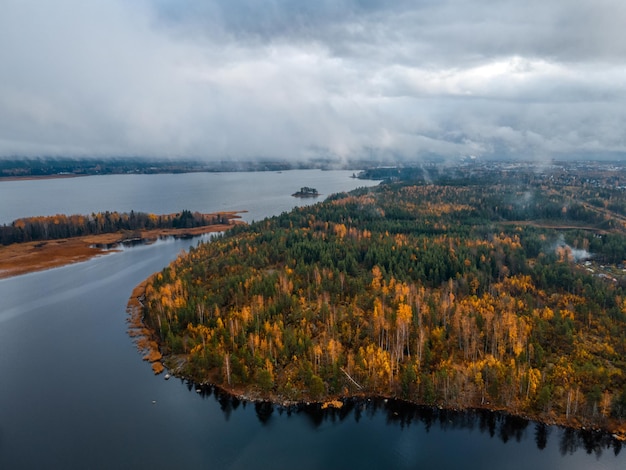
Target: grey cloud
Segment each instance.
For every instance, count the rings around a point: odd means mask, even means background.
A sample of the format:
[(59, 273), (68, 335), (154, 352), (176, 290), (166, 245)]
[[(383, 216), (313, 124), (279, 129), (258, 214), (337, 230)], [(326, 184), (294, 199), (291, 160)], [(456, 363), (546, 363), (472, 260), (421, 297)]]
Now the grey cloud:
[(560, 61), (595, 60), (609, 60), (626, 57), (626, 42), (622, 40), (623, 26), (626, 22), (626, 4), (617, 0), (498, 0), (425, 0), (421, 1), (389, 0), (322, 0), (315, 2), (304, 2), (300, 0), (271, 0), (264, 2), (252, 0), (210, 1), (194, 0), (161, 0), (157, 2), (160, 19), (183, 34), (199, 37), (204, 35), (214, 40), (238, 40), (254, 42), (288, 41), (297, 43), (315, 41), (323, 44), (339, 56), (368, 56), (373, 50), (384, 63), (392, 59), (437, 64), (453, 61), (465, 63), (496, 57), (515, 55), (546, 57)]
[[(338, 25), (342, 25), (379, 11), (394, 11), (409, 3), (405, 1), (392, 2), (380, 0), (322, 0), (311, 2), (296, 0), (270, 0), (262, 2), (251, 0), (210, 1), (192, 0), (158, 0), (156, 4), (159, 18), (166, 24), (179, 27), (188, 34), (202, 34), (213, 36), (224, 34), (267, 40), (275, 38), (324, 38), (324, 33)], [(189, 25), (196, 26), (189, 30)]]
[(229, 1), (171, 0), (111, 0), (40, 2), (32, 0), (6, 0), (0, 26), (0, 156), (44, 154), (179, 156), (214, 158), (305, 158), (317, 155), (344, 157), (370, 156), (416, 158), (434, 154), (454, 158), (464, 154), (537, 158), (625, 153), (626, 97), (626, 42), (620, 39), (626, 19), (626, 4), (617, 0), (529, 1), (414, 1), (350, 0), (307, 2), (296, 0), (233, 0)]

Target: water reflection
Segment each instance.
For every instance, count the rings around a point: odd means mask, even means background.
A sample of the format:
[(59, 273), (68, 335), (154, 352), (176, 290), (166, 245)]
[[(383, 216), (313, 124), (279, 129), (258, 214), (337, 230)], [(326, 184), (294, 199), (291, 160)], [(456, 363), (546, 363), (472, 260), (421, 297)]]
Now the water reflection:
[[(285, 413), (289, 416), (296, 414), (303, 416), (312, 428), (316, 429), (326, 423), (339, 423), (349, 418), (358, 423), (365, 416), (372, 418), (378, 414), (384, 414), (386, 425), (399, 427), (422, 426), (427, 433), (435, 426), (436, 430), (446, 431), (459, 430), (471, 431), (476, 429), (482, 434), (487, 434), (505, 444), (512, 440), (519, 443), (528, 438), (533, 438), (538, 450), (546, 449), (550, 437), (558, 439), (559, 450), (562, 456), (573, 454), (581, 449), (600, 458), (605, 450), (612, 450), (616, 457), (621, 451), (623, 444), (607, 433), (590, 430), (575, 430), (533, 422), (523, 418), (486, 410), (451, 410), (425, 406), (418, 406), (402, 401), (382, 399), (343, 399), (343, 407), (323, 409), (320, 404), (276, 405), (267, 401), (254, 402), (256, 417), (262, 425), (267, 425), (271, 420), (275, 409), (279, 415)], [(189, 390), (194, 391), (204, 398), (213, 396), (218, 403), (226, 421), (230, 419), (232, 412), (240, 406), (245, 407), (247, 402), (220, 389), (211, 386), (186, 383)], [(529, 427), (534, 424), (531, 437)]]
[(594, 454), (599, 459), (602, 455), (603, 451), (612, 448), (616, 457), (621, 451), (622, 443), (606, 433), (592, 430), (580, 430), (564, 429), (559, 444), (559, 449), (562, 455), (573, 454), (582, 447), (588, 454)]
[(274, 406), (271, 402), (263, 401), (255, 402), (255, 409), (257, 417), (262, 424), (267, 424), (268, 420), (269, 421), (274, 410)]
[(539, 450), (543, 450), (546, 448), (550, 431), (550, 429), (545, 424), (541, 423), (537, 423), (535, 426), (535, 442)]

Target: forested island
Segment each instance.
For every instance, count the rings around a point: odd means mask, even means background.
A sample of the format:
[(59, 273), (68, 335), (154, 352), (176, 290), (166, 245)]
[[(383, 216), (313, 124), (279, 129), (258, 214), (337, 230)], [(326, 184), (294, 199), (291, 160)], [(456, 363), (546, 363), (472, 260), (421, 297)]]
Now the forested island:
[(147, 281), (133, 296), (142, 300), (141, 316), (159, 347), (169, 371), (199, 383), (211, 383), (247, 397), (269, 399), (277, 402), (330, 401), (350, 396), (382, 396), (442, 407), (498, 409), (550, 423), (601, 428), (626, 437), (626, 193), (609, 179), (586, 181), (582, 178), (546, 178), (531, 172), (488, 176), (497, 183), (488, 185), (484, 175), (416, 179), (331, 196), (326, 201), (232, 230), (209, 243), (199, 245)]
[(302, 198), (314, 197), (319, 197), (320, 195), (317, 189), (309, 187), (302, 187), (300, 190), (295, 193), (292, 194), (292, 196)]

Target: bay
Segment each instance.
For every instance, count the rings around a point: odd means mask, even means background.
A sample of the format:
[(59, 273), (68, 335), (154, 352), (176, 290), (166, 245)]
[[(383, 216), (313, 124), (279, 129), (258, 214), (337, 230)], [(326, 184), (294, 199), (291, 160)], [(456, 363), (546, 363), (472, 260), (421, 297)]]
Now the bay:
[[(626, 457), (619, 444), (601, 434), (568, 431), (494, 413), (454, 413), (436, 409), (405, 407), (396, 402), (372, 401), (350, 403), (344, 410), (322, 413), (317, 409), (289, 410), (238, 401), (206, 389), (198, 394), (192, 384), (153, 375), (127, 335), (125, 306), (132, 288), (150, 274), (159, 270), (196, 241), (167, 239), (147, 246), (138, 246), (78, 264), (0, 281), (0, 469), (170, 468), (196, 467), (220, 469), (259, 468), (526, 468), (609, 469), (626, 468)], [(323, 195), (376, 183), (350, 179), (351, 172), (306, 170), (277, 173), (245, 173), (99, 176), (68, 179), (0, 182), (0, 224), (22, 216), (133, 210), (162, 213), (191, 209), (203, 212), (246, 210), (244, 221), (258, 220), (316, 200), (295, 199), (289, 195), (304, 186), (316, 187)]]
[[(0, 224), (9, 223), (18, 218), (23, 217), (63, 214), (89, 214), (93, 212), (116, 211), (122, 212), (139, 211), (159, 214), (179, 212), (184, 209), (202, 212), (212, 212), (234, 210), (245, 210), (249, 212), (242, 217), (247, 221), (257, 220), (289, 210), (294, 207), (314, 203), (335, 192), (346, 191), (362, 186), (370, 186), (378, 182), (353, 179), (351, 171), (298, 170), (279, 172), (252, 172), (90, 176), (84, 177), (10, 181), (0, 181)], [(320, 199), (299, 199), (289, 196), (304, 186), (316, 188), (321, 195)]]

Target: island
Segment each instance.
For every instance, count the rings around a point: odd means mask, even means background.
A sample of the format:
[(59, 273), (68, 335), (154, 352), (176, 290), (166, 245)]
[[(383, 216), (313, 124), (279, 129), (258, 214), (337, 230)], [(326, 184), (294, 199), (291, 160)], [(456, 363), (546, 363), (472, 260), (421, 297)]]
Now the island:
[(315, 188), (307, 187), (303, 187), (297, 192), (292, 194), (293, 197), (305, 198), (314, 197), (319, 197), (320, 193)]
[(214, 384), (240, 397), (284, 403), (315, 402), (337, 404), (349, 397), (389, 397), (423, 405), (460, 409), (476, 408), (501, 411), (547, 423), (607, 431), (622, 440), (626, 435), (626, 193), (620, 186), (621, 173), (610, 170), (589, 181), (574, 172), (549, 174), (523, 169), (513, 172), (436, 173), (331, 196), (322, 202), (245, 226), (237, 226), (217, 240), (197, 246), (139, 286), (130, 300), (131, 328), (152, 350), (145, 358), (196, 384)]
[(52, 216), (22, 218), (0, 226), (0, 278), (4, 278), (84, 261), (96, 256), (114, 252), (116, 247), (122, 244), (148, 243), (160, 238), (172, 237), (185, 238), (212, 232), (223, 232), (239, 222), (240, 217), (237, 212), (224, 212), (205, 214), (184, 210), (178, 213), (158, 215), (139, 212), (122, 213), (106, 211), (84, 215), (69, 215), (59, 214)]

